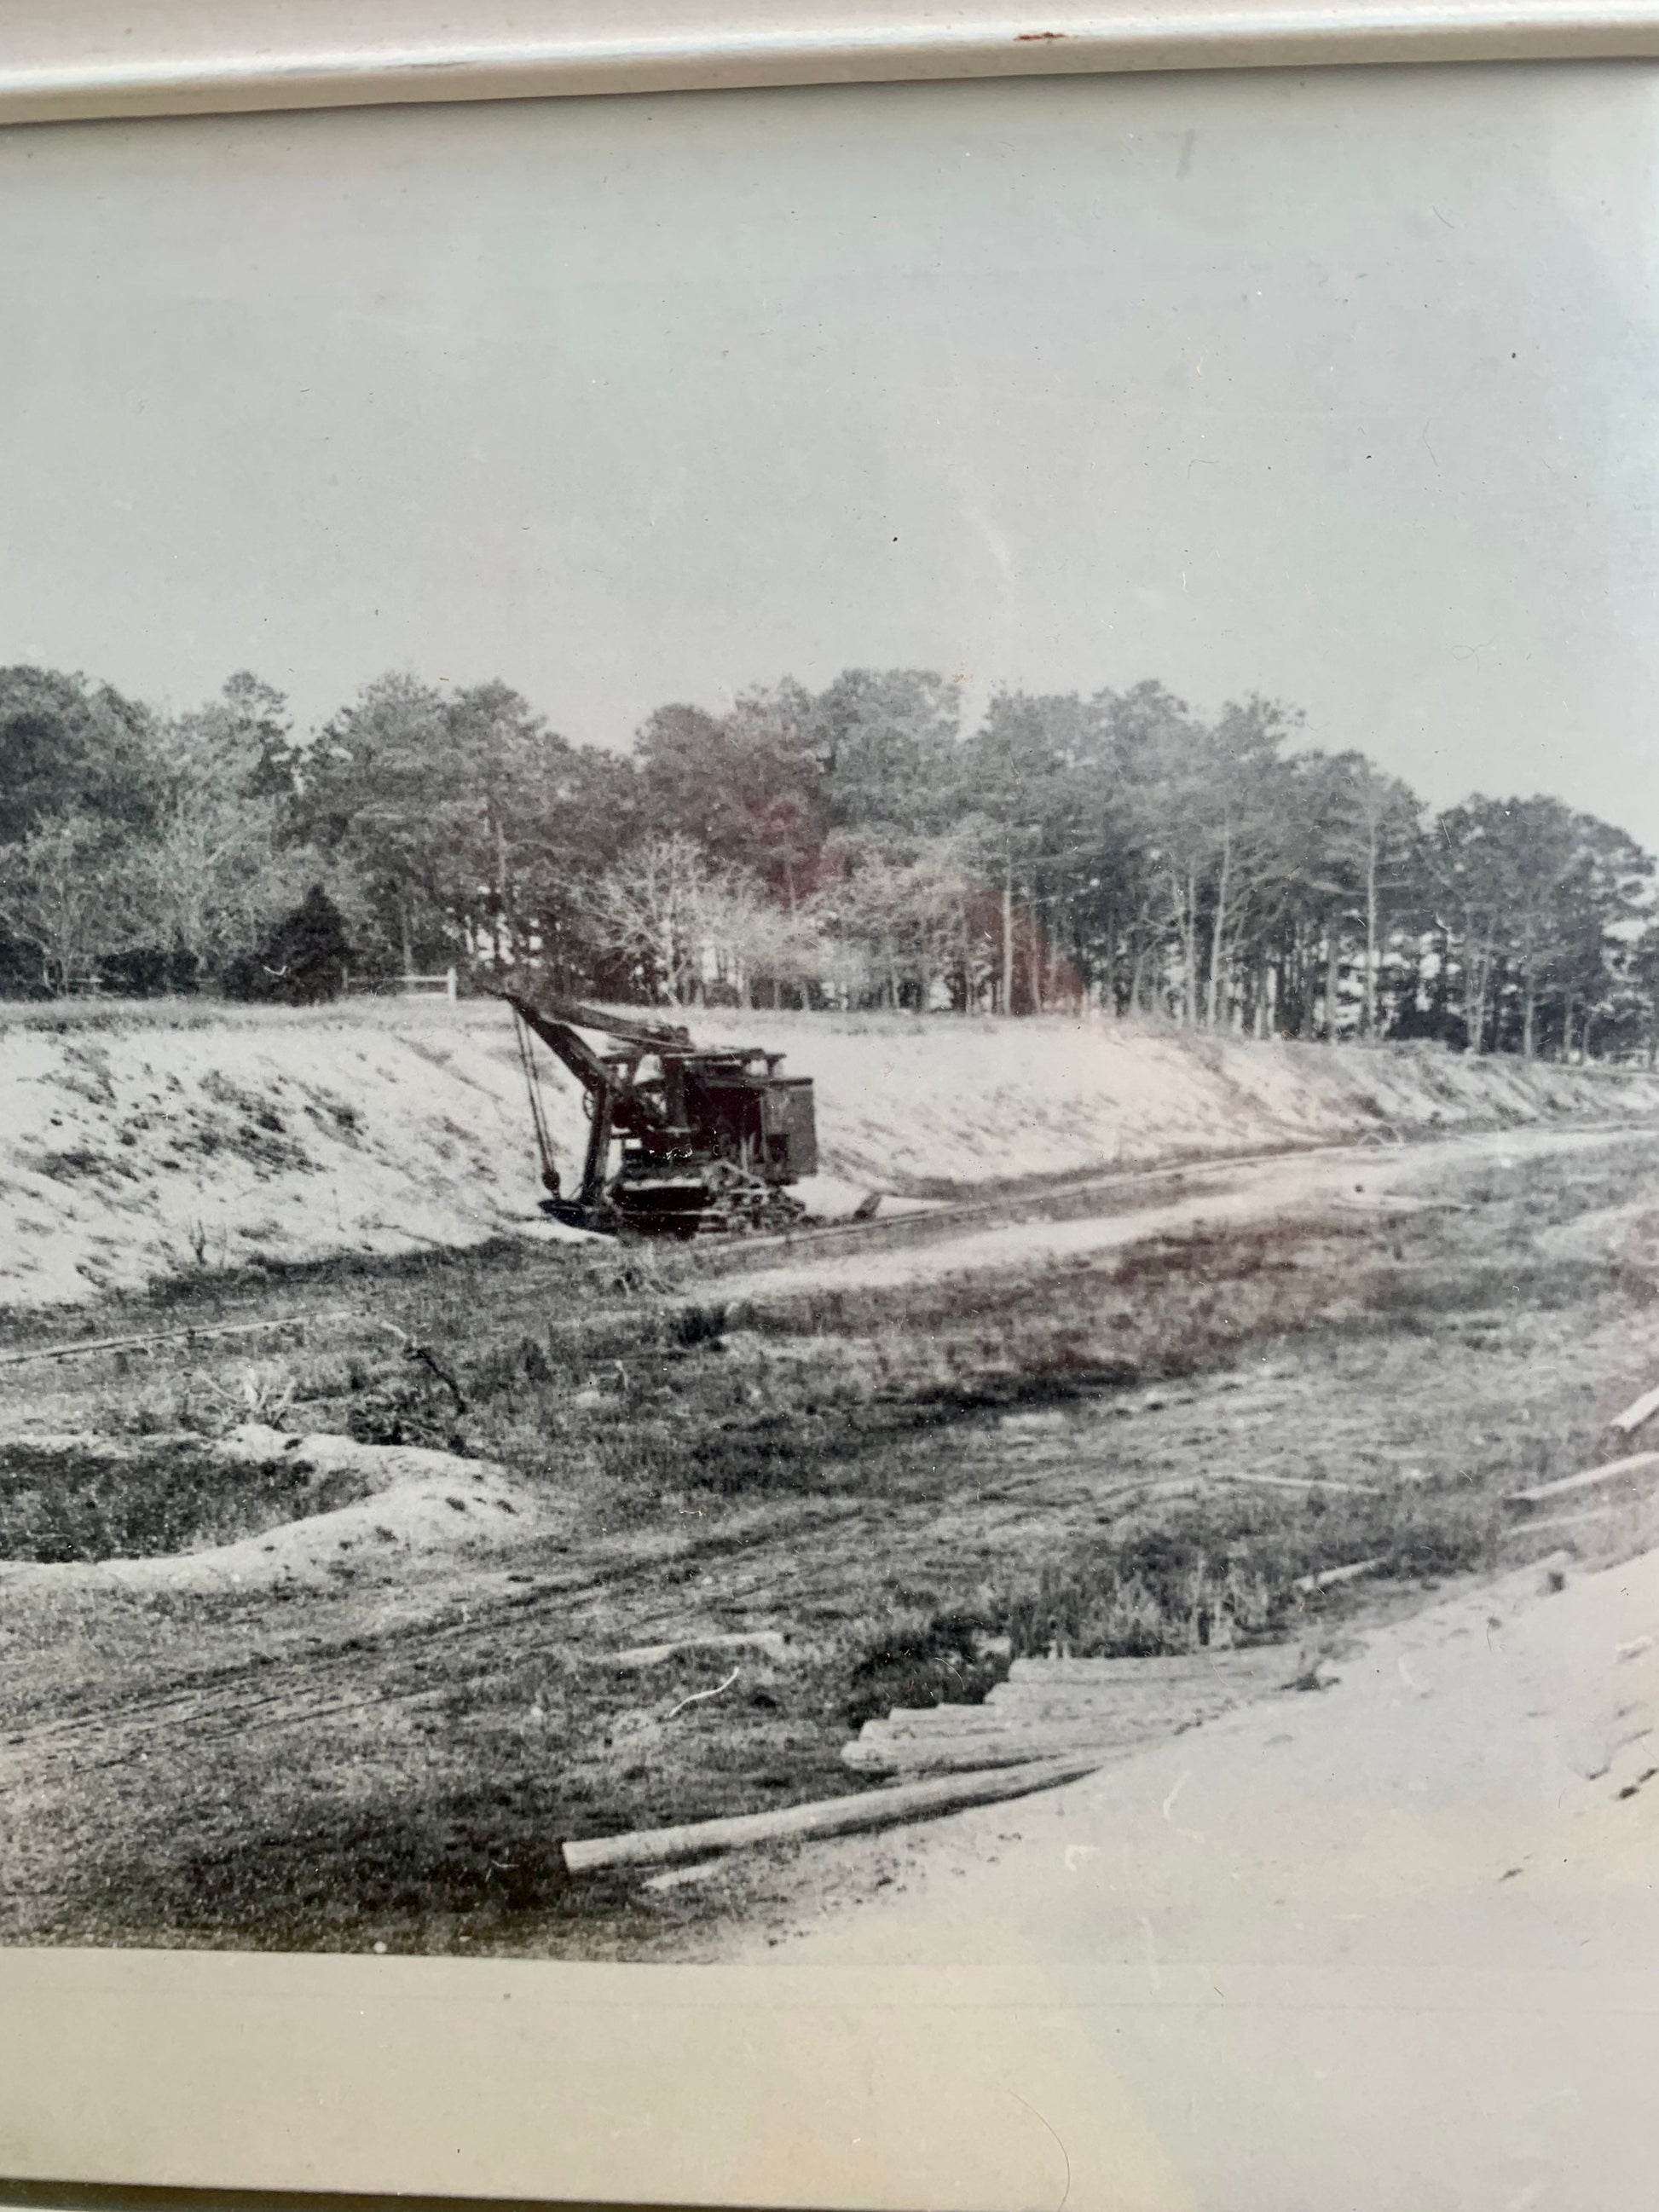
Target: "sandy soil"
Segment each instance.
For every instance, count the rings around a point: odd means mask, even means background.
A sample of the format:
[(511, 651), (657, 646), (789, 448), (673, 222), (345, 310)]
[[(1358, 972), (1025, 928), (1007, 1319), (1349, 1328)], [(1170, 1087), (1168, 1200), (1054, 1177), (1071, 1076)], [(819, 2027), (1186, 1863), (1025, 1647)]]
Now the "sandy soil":
[(819, 1845), (814, 1887), (835, 1881), (835, 1858), (889, 1854), (902, 1876), (854, 1910), (799, 1923), (796, 1954), (823, 1962), (895, 1965), (1115, 1963), (1146, 1970), (1195, 1963), (1403, 1968), (1624, 1968), (1659, 1951), (1659, 1552), (1588, 1574), (1546, 1560), (1371, 1632), (1332, 1660), (1320, 1692), (1285, 1692), (1109, 1765), (1100, 1775), (1040, 1797), (939, 1820), (884, 1846)]
[[(506, 1012), (492, 1003), (412, 1000), (303, 1012), (188, 1006), (130, 1008), (50, 1025), (10, 1016), (0, 1054), (0, 1307), (77, 1303), (196, 1272), (468, 1245), (526, 1230), (544, 1238), (521, 1072)], [(1013, 1181), (1347, 1139), (1365, 1133), (1659, 1114), (1659, 1079), (1468, 1059), (1417, 1047), (1344, 1050), (1212, 1041), (1097, 1018), (1003, 1022), (712, 1012), (696, 1018), (708, 1041), (752, 1040), (787, 1052), (789, 1069), (815, 1077), (823, 1175), (803, 1195), (826, 1214), (845, 1213), (869, 1190), (915, 1200)], [(574, 1171), (586, 1134), (575, 1086), (544, 1054), (545, 1099), (556, 1153)]]
[(250, 1422), (213, 1444), (189, 1440), (211, 1454), (215, 1468), (285, 1466), (289, 1474), (315, 1483), (346, 1476), (363, 1494), (349, 1503), (285, 1520), (255, 1534), (168, 1554), (46, 1562), (0, 1560), (0, 1604), (72, 1600), (104, 1591), (174, 1594), (327, 1588), (348, 1565), (354, 1573), (368, 1565), (384, 1576), (406, 1574), (412, 1558), (477, 1555), (521, 1542), (541, 1524), (538, 1501), (498, 1467), (438, 1449), (366, 1444), (336, 1434), (296, 1435)]
[[(1100, 2073), (1127, 2086), (1194, 2202), (1219, 2212), (1329, 2212), (1332, 2174), (1352, 2177), (1344, 2205), (1395, 2212), (1480, 2205), (1620, 2212), (1652, 2202), (1651, 2176), (1633, 2126), (1659, 2058), (1653, 1818), (1659, 1802), (1659, 1552), (1607, 1573), (1529, 1568), (1407, 1617), (1380, 1609), (1364, 1643), (1335, 1651), (1323, 1692), (1283, 1694), (1119, 1761), (1087, 1783), (1024, 1803), (799, 1854), (731, 1919), (697, 1919), (700, 1955), (845, 1968), (985, 1967), (1031, 1976), (1100, 2037)], [(187, 1781), (198, 1827), (257, 1785), (276, 1844), (316, 1818), (315, 1773), (348, 1775), (356, 1794), (410, 1775), (465, 1782), (541, 1776), (547, 1654), (677, 1635), (689, 1620), (772, 1626), (845, 1568), (829, 1536), (921, 1555), (897, 1489), (784, 1500), (768, 1539), (661, 1511), (640, 1532), (565, 1544), (580, 1502), (546, 1480), (542, 1527), (500, 1515), (507, 1542), (456, 1542), (442, 1470), (409, 1464), (409, 1540), (379, 1571), (368, 1534), (395, 1497), (364, 1500), (345, 1573), (321, 1572), (334, 1532), (313, 1522), (283, 1539), (319, 1570), (302, 1607), (222, 1582), (222, 1559), (163, 1563), (159, 1582), (191, 1577), (189, 1616), (173, 1612), (173, 1590), (70, 1569), (76, 1605), (15, 1609), (0, 1632), (16, 1728), (5, 1747), (21, 1895), (106, 1852), (124, 1881), (162, 1849)], [(1428, 1137), (1428, 1089), (1408, 1147), (1343, 1144), (1376, 1117), (1310, 1088), (1303, 1119), (1280, 1099), (1210, 1128), (1328, 1152), (1183, 1170), (1181, 1185), (1091, 1194), (1086, 1212), (1012, 1197), (1006, 1218), (904, 1223), (806, 1253), (741, 1255), (744, 1290), (763, 1302), (837, 1287), (886, 1291), (959, 1274), (994, 1280), (1186, 1231), (1359, 1210), (1451, 1170), (1496, 1214), (1523, 1205), (1529, 1167), (1607, 1142), (1582, 1125), (1593, 1109), (1653, 1113), (1647, 1088), (1565, 1079), (1447, 1063), (1468, 1118), (1572, 1116), (1579, 1124)], [(1224, 1395), (1218, 1382), (951, 1431), (952, 1503), (961, 1548), (1054, 1524), (1060, 1477), (1109, 1502), (1128, 1431), (1186, 1473), (1335, 1444), (1350, 1418), (1366, 1431), (1341, 1462), (1436, 1470), (1435, 1439), (1466, 1474), (1521, 1463), (1533, 1445), (1525, 1389), (1492, 1348), (1452, 1340), (1468, 1316), (1447, 1313), (1443, 1336), (1389, 1340), (1343, 1403), (1329, 1404), (1334, 1355), (1293, 1391), (1263, 1371)], [(360, 1038), (372, 1129), (331, 1111), (283, 1039), (248, 1024), (244, 1042), (296, 1085), (279, 1132), (262, 1128), (252, 1078), (238, 1101), (205, 1092), (247, 1145), (299, 1141), (390, 1205), (438, 1194), (423, 1222), (439, 1243), (487, 1233), (489, 1145), (431, 1121), (447, 1080), (429, 1055), (400, 1073), (394, 1038)], [(184, 1168), (25, 1173), (133, 1267), (159, 1224), (185, 1218), (177, 1176), (197, 1174), (195, 1204), (236, 1146), (215, 1138)], [(1649, 1379), (1650, 1310), (1634, 1304), (1595, 1343), (1572, 1304), (1532, 1316), (1533, 1342), (1582, 1383), (1582, 1444)], [(1098, 1169), (1114, 1127), (1158, 1158), (1204, 1135), (1203, 1116), (1135, 1121), (1099, 1059), (1079, 1058), (1077, 1121), (1035, 1158)], [(1561, 1224), (1562, 1255), (1641, 1257), (1650, 1244), (1650, 1137), (1626, 1139), (1631, 1193), (1603, 1171), (1593, 1208)], [(720, 1680), (716, 1653), (705, 1676), (605, 1698), (645, 1768), (691, 1686)], [(33, 1423), (67, 1426), (89, 1378), (20, 1369)], [(282, 1157), (261, 1170), (321, 1247), (341, 1230), (304, 1212), (325, 1171)], [(101, 1077), (78, 1061), (87, 1139), (123, 1127), (99, 1081), (124, 1097), (113, 1057)], [(934, 1156), (1011, 1164), (996, 1131), (945, 1120)], [(908, 1053), (908, 1031), (848, 1033), (826, 1127), (860, 1056)], [(535, 1310), (539, 1282), (505, 1270), (489, 1300)], [(1324, 1059), (1342, 1084), (1394, 1060), (1356, 1053)], [(477, 1847), (492, 1867), (519, 1813), (505, 1807)], [(521, 1820), (552, 1853), (562, 1829), (529, 1798)], [(894, 1073), (882, 1109), (914, 1118), (916, 1097)], [(694, 1706), (714, 1757), (721, 1708)], [(1299, 1063), (1263, 1048), (1259, 1081)], [(1073, 2203), (1110, 2201), (1078, 2174)], [(406, 1213), (373, 1230), (395, 1250)], [(499, 1127), (516, 1104), (504, 1061)], [(270, 1880), (263, 1842), (246, 1878)], [(1433, 1348), (1431, 1389), (1413, 1347)]]
[(734, 1955), (811, 1966), (1042, 1969), (1051, 1997), (1095, 2018), (1104, 2086), (1129, 2089), (1195, 2203), (1218, 2212), (1486, 2206), (1632, 2212), (1653, 2202), (1646, 2112), (1659, 2048), (1659, 1551), (1598, 1574), (1539, 1565), (1376, 1631), (1339, 1659), (1322, 1693), (1283, 1692), (1046, 1796), (940, 1820), (897, 1838), (816, 1846), (806, 1904), (791, 1928), (750, 1936)]

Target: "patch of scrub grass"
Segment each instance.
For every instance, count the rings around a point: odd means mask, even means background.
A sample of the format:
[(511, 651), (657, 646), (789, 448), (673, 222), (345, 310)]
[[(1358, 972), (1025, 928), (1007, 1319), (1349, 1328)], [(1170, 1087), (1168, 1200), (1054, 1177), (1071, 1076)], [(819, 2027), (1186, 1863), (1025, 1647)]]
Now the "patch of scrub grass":
[(367, 1494), (362, 1476), (333, 1476), (319, 1481), (292, 1459), (264, 1467), (228, 1463), (191, 1438), (169, 1438), (116, 1455), (33, 1443), (26, 1438), (0, 1442), (0, 1559), (50, 1563), (155, 1557), (184, 1553), (258, 1534), (307, 1514), (330, 1510)]
[[(408, 1619), (381, 1632), (382, 1592), (243, 1607), (210, 1635), (202, 1607), (120, 1620), (110, 1706), (191, 1662), (234, 1681), (252, 1622), (292, 1644), (257, 1674), (246, 1723), (172, 1722), (146, 1730), (147, 1763), (47, 1798), (52, 1878), (0, 1880), (13, 1939), (490, 1948), (616, 1956), (655, 1926), (635, 1885), (561, 1880), (556, 1840), (800, 1802), (858, 1786), (840, 1759), (851, 1724), (890, 1706), (981, 1697), (1016, 1654), (1188, 1650), (1224, 1611), (1238, 1640), (1301, 1639), (1306, 1626), (1394, 1605), (1486, 1561), (1504, 1488), (1590, 1464), (1609, 1413), (1651, 1380), (1650, 1325), (1612, 1267), (1544, 1256), (1516, 1226), (1611, 1201), (1650, 1158), (1632, 1147), (1600, 1163), (1533, 1160), (1468, 1213), (1287, 1220), (1270, 1230), (1164, 1239), (1120, 1256), (881, 1291), (769, 1297), (763, 1273), (700, 1281), (695, 1249), (644, 1281), (624, 1254), (497, 1252), (316, 1279), (316, 1303), (362, 1304), (437, 1352), (465, 1395), (466, 1443), (564, 1503), (557, 1534), (453, 1584), (441, 1619), (410, 1585)], [(295, 1353), (296, 1426), (340, 1429), (406, 1367), (368, 1334)], [(762, 1627), (792, 1637), (787, 1663), (702, 1650), (644, 1678), (609, 1663), (617, 1649), (696, 1632)], [(1297, 1577), (1373, 1557), (1382, 1578), (1304, 1595)], [(45, 1670), (12, 1696), (8, 1719), (57, 1711)], [(1226, 1474), (1325, 1480), (1311, 1491), (1222, 1483)], [(692, 1885), (677, 1911), (714, 1911)], [(1005, 1424), (1021, 1407), (1056, 1418)]]
[(459, 1938), (487, 1941), (520, 1925), (526, 1912), (555, 1913), (571, 1887), (533, 1786), (515, 1779), (495, 1785), (398, 1790), (374, 1784), (351, 1792), (270, 1793), (254, 1817), (221, 1809), (179, 1843), (158, 1834), (142, 1866), (89, 1864), (79, 1869), (74, 1888), (83, 1909), (96, 1911), (100, 1891), (131, 1929), (167, 1926), (177, 1943), (303, 1951), (369, 1948), (377, 1939), (398, 1950), (446, 1948)]
[(651, 1510), (665, 1489), (732, 1507), (769, 1498), (865, 1492), (887, 1452), (1020, 1407), (1057, 1405), (1139, 1382), (1202, 1372), (1267, 1339), (1352, 1312), (1370, 1291), (1374, 1254), (1362, 1229), (1302, 1227), (1166, 1238), (1119, 1260), (1036, 1268), (974, 1283), (922, 1283), (881, 1291), (826, 1291), (769, 1304), (759, 1286), (742, 1303), (665, 1306), (629, 1334), (606, 1338), (597, 1322), (577, 1362), (564, 1332), (480, 1349), (459, 1367), (476, 1449), (514, 1462), (534, 1437), (539, 1459), (550, 1436), (591, 1467), (611, 1519)]
[(944, 1607), (913, 1607), (883, 1623), (850, 1668), (848, 1714), (852, 1727), (895, 1707), (980, 1702), (1018, 1657), (1133, 1658), (1184, 1655), (1225, 1644), (1275, 1643), (1297, 1634), (1310, 1617), (1346, 1601), (1341, 1592), (1303, 1591), (1300, 1580), (1361, 1559), (1375, 1561), (1375, 1580), (1431, 1582), (1484, 1565), (1493, 1558), (1499, 1517), (1492, 1507), (1453, 1495), (1413, 1499), (1325, 1498), (1316, 1492), (1294, 1505), (1237, 1498), (1183, 1512), (1131, 1536), (1079, 1544), (1064, 1556), (983, 1584)]
[(977, 1704), (1007, 1674), (1012, 1652), (1010, 1639), (994, 1628), (995, 1601), (992, 1600), (944, 1612), (915, 1605), (898, 1607), (872, 1633), (866, 1629), (862, 1650), (857, 1651), (848, 1669), (846, 1716), (850, 1730), (898, 1708), (913, 1710), (951, 1703)]
[(994, 1595), (988, 1608), (1018, 1656), (1124, 1657), (1188, 1653), (1225, 1642), (1273, 1642), (1295, 1632), (1310, 1612), (1320, 1610), (1322, 1594), (1298, 1589), (1301, 1580), (1362, 1560), (1375, 1560), (1376, 1578), (1429, 1582), (1483, 1565), (1493, 1557), (1499, 1518), (1493, 1509), (1453, 1496), (1411, 1502), (1380, 1498), (1328, 1501), (1316, 1490), (1299, 1507), (1272, 1506), (1244, 1499), (1192, 1510), (1121, 1542), (1107, 1543)]
[(559, 1854), (562, 1839), (745, 1812), (860, 1787), (839, 1760), (843, 1732), (834, 1708), (836, 1654), (805, 1652), (783, 1662), (705, 1649), (638, 1673), (610, 1666), (603, 1649), (580, 1653), (554, 1648), (547, 1616), (526, 1613), (523, 1636), (509, 1652), (474, 1638), (435, 1675), (416, 1654), (376, 1691), (372, 1741), (350, 1721), (284, 1739), (296, 1755), (273, 1761), (268, 1740), (228, 1735), (215, 1746), (216, 1786), (201, 1790), (181, 1821), (176, 1794), (157, 1789), (153, 1767), (136, 1780), (125, 1834), (77, 1863), (49, 1925), (54, 1940), (150, 1941), (161, 1928), (172, 1942), (275, 1949), (388, 1948), (410, 1951), (571, 1947), (586, 1929), (586, 1948), (597, 1956), (649, 1924), (634, 1918), (636, 1885), (629, 1876), (571, 1881)]

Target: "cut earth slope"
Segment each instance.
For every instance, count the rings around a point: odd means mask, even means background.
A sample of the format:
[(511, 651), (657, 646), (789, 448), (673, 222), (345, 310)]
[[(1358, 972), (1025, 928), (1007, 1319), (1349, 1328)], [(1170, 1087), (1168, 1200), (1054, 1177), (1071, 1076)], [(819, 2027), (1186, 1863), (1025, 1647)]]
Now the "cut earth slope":
[[(0, 1308), (64, 1305), (209, 1273), (479, 1244), (505, 1234), (562, 1235), (542, 1218), (525, 1088), (507, 1016), (496, 1004), (364, 1001), (313, 1012), (242, 1009), (185, 1003), (37, 1014), (13, 1009), (0, 1028)], [(844, 1215), (869, 1191), (915, 1200), (1027, 1180), (1417, 1132), (1659, 1116), (1659, 1077), (1454, 1055), (1428, 1046), (1342, 1049), (1212, 1040), (1097, 1017), (1020, 1020), (719, 1012), (690, 1017), (711, 1042), (748, 1038), (787, 1052), (789, 1070), (814, 1077), (824, 1173), (801, 1194), (821, 1217)], [(575, 1086), (550, 1066), (544, 1087), (552, 1141), (562, 1164), (577, 1165), (586, 1132)]]

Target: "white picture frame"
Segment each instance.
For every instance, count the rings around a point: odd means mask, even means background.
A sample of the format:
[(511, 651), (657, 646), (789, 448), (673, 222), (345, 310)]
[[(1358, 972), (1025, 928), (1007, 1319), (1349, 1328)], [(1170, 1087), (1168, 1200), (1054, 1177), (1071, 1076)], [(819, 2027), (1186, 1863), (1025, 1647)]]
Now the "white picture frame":
[(244, 0), (233, 12), (210, 0), (77, 0), (75, 5), (12, 10), (0, 29), (0, 123), (241, 112), (287, 108), (1101, 72), (1446, 62), (1638, 58), (1659, 54), (1659, 12), (1649, 0), (965, 0), (959, 5), (768, 0), (632, 0), (611, 7), (589, 0), (521, 7), (486, 0), (459, 12), (437, 1)]
[[(1391, 2203), (1348, 2166), (1358, 2115), (1438, 2079), (1445, 2096), (1421, 2124), (1452, 2141), (1460, 2118), (1457, 2064), (1468, 2039), (1514, 2022), (1530, 2064), (1558, 2034), (1526, 1975), (1468, 1977), (1428, 1996), (1408, 1972), (1365, 1991), (1368, 2023), (1348, 2037), (1341, 2098), (1308, 2103), (1335, 1995), (1286, 1967), (1240, 1970), (1224, 1990), (1200, 1967), (1024, 1972), (620, 1966), (349, 1957), (0, 1950), (0, 2177), (72, 2201), (74, 2185), (699, 2205), (1164, 2211), (1200, 2200), (1112, 2058), (1127, 2027), (1155, 2011), (1233, 2115), (1254, 2175), (1273, 2162), (1261, 2131), (1308, 2125), (1291, 2167), (1326, 2177), (1328, 2204)], [(542, 5), (316, 0), (78, 0), (10, 11), (0, 24), (0, 127), (24, 128), (284, 110), (1115, 72), (1659, 58), (1659, 0), (965, 0), (955, 6), (819, 0)], [(1606, 2019), (1623, 2018), (1628, 2051), (1655, 2053), (1659, 2026), (1650, 1979), (1635, 1969), (1600, 1992)], [(1251, 2036), (1278, 2039), (1307, 2075), (1267, 2111), (1236, 2059)], [(1557, 2203), (1615, 2209), (1589, 2173), (1547, 2168)], [(1514, 2180), (1491, 2200), (1520, 2206), (1540, 2164), (1521, 2145)], [(1205, 2195), (1217, 2212), (1278, 2212), (1255, 2182), (1232, 2200)]]

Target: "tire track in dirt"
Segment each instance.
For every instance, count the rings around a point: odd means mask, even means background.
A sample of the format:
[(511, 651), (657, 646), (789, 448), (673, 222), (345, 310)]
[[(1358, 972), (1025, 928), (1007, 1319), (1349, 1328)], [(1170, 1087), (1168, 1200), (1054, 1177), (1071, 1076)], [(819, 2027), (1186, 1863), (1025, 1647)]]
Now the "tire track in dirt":
[[(691, 1540), (669, 1557), (634, 1558), (606, 1570), (549, 1578), (522, 1592), (468, 1602), (465, 1618), (456, 1619), (450, 1601), (442, 1618), (400, 1622), (381, 1632), (355, 1630), (325, 1650), (286, 1660), (250, 1657), (147, 1698), (112, 1698), (0, 1735), (0, 1784), (22, 1786), (56, 1768), (91, 1772), (125, 1765), (146, 1755), (161, 1736), (204, 1746), (253, 1732), (270, 1734), (362, 1710), (409, 1709), (464, 1694), (469, 1686), (508, 1671), (546, 1649), (545, 1615), (557, 1605), (574, 1626), (632, 1591), (647, 1589), (656, 1601), (665, 1565), (679, 1577), (755, 1547), (753, 1537), (724, 1532)], [(718, 1593), (722, 1619), (751, 1595), (768, 1593), (769, 1615), (787, 1583), (797, 1605), (811, 1602), (816, 1578), (807, 1547), (813, 1534), (861, 1516), (863, 1500), (814, 1503), (766, 1532), (765, 1548), (784, 1554), (752, 1574), (724, 1583)], [(1042, 1488), (1042, 1471), (1035, 1469), (1018, 1483), (1002, 1483), (994, 1530), (1028, 1527), (1032, 1510), (1018, 1495)], [(459, 1642), (484, 1645), (476, 1665), (447, 1669), (441, 1684), (404, 1677)], [(635, 1640), (683, 1624), (683, 1615), (662, 1611), (659, 1602), (616, 1621), (617, 1638)], [(1157, 1487), (1142, 1480), (1116, 1482), (1092, 1495), (1104, 1515), (1137, 1510)], [(288, 1679), (261, 1694), (249, 1694), (252, 1682), (268, 1674), (280, 1666)], [(920, 1502), (907, 1517), (931, 1521), (934, 1509)], [(84, 1755), (88, 1743), (100, 1747), (99, 1755)], [(349, 1681), (349, 1695), (333, 1696)]]
[[(105, 1743), (112, 1735), (149, 1741), (160, 1733), (188, 1732), (194, 1741), (222, 1738), (250, 1729), (270, 1731), (367, 1702), (405, 1704), (453, 1695), (471, 1681), (501, 1672), (545, 1647), (545, 1613), (559, 1605), (573, 1622), (591, 1619), (597, 1608), (646, 1585), (656, 1595), (665, 1566), (678, 1575), (755, 1546), (755, 1538), (725, 1530), (603, 1567), (540, 1580), (528, 1589), (471, 1601), (458, 1619), (453, 1599), (445, 1600), (441, 1617), (399, 1622), (381, 1631), (354, 1629), (325, 1650), (288, 1658), (252, 1657), (191, 1675), (187, 1682), (145, 1697), (88, 1698), (82, 1710), (0, 1733), (0, 1781), (22, 1783), (33, 1764), (72, 1758), (76, 1746), (89, 1739)], [(489, 1644), (477, 1667), (447, 1673), (441, 1686), (364, 1679), (367, 1668), (405, 1668), (465, 1640)], [(863, 1509), (859, 1500), (810, 1504), (767, 1533), (768, 1546), (804, 1544), (814, 1529), (857, 1516)], [(108, 1756), (76, 1762), (87, 1769), (123, 1765), (139, 1756), (143, 1744), (136, 1739)], [(281, 1667), (290, 1679), (262, 1695), (248, 1695), (247, 1684)], [(335, 1706), (315, 1701), (349, 1677), (360, 1684), (354, 1695)], [(650, 1629), (654, 1616), (649, 1611), (629, 1615), (628, 1633)], [(726, 1601), (744, 1593), (729, 1586), (720, 1594)]]
[[(426, 1614), (380, 1626), (353, 1626), (325, 1648), (283, 1656), (265, 1652), (188, 1673), (184, 1680), (137, 1698), (82, 1692), (80, 1710), (0, 1732), (0, 1774), (29, 1753), (71, 1752), (79, 1741), (117, 1730), (155, 1733), (222, 1720), (264, 1729), (296, 1724), (314, 1710), (308, 1701), (367, 1665), (394, 1668), (422, 1663), (430, 1655), (471, 1640), (488, 1644), (489, 1657), (447, 1677), (443, 1694), (513, 1664), (542, 1643), (545, 1614), (558, 1606), (574, 1623), (591, 1620), (598, 1608), (648, 1585), (659, 1609), (629, 1613), (627, 1633), (635, 1638), (676, 1624), (681, 1614), (660, 1610), (660, 1584), (759, 1550), (769, 1555), (764, 1568), (724, 1579), (717, 1596), (724, 1609), (764, 1592), (773, 1598), (787, 1584), (799, 1600), (814, 1583), (811, 1535), (860, 1516), (864, 1500), (804, 1501), (785, 1517), (771, 1508), (760, 1526), (723, 1528), (640, 1547), (638, 1537), (627, 1539), (632, 1555), (611, 1565), (592, 1561), (580, 1571), (542, 1574), (528, 1587), (458, 1599), (446, 1595)], [(1001, 1471), (995, 1492), (980, 1492), (977, 1502), (1002, 1504), (1011, 1527), (1030, 1518), (1021, 1495), (1042, 1489), (1048, 1470), (1036, 1463), (1028, 1469)], [(1094, 1494), (1102, 1509), (1148, 1494), (1145, 1480), (1113, 1485)], [(438, 1694), (422, 1684), (399, 1687), (382, 1682), (376, 1693), (383, 1702), (406, 1703)], [(282, 1687), (250, 1697), (244, 1686), (268, 1677), (274, 1668), (290, 1678)], [(899, 1517), (932, 1520), (934, 1508), (920, 1502)], [(138, 1754), (131, 1748), (89, 1765), (114, 1765)]]

